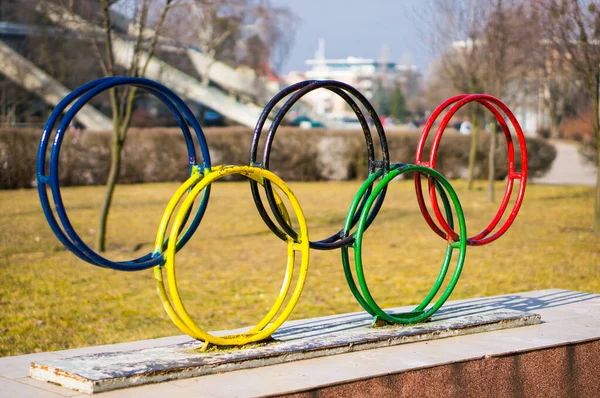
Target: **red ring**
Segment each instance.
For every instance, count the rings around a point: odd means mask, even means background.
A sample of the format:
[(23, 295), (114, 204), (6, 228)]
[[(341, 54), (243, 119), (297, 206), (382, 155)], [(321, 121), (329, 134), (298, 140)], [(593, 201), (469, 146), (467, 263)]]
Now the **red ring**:
[[(446, 127), (453, 115), (465, 104), (475, 101), (480, 103), (493, 113), (503, 130), (507, 144), (508, 154), (508, 174), (506, 190), (498, 211), (488, 226), (482, 230), (479, 234), (467, 239), (467, 244), (474, 246), (484, 245), (497, 239), (506, 232), (516, 217), (522, 203), (527, 179), (527, 154), (524, 134), (516, 118), (507, 106), (495, 97), (484, 94), (462, 94), (450, 98), (435, 109), (425, 125), (417, 148), (416, 163), (428, 167), (435, 168), (435, 162), (440, 141)], [(427, 223), (434, 232), (445, 239), (457, 240), (458, 236), (447, 223), (439, 207), (433, 182), (429, 180), (429, 191), (433, 209), (441, 228), (434, 222), (425, 204), (421, 182), (420, 175), (415, 174), (415, 186), (419, 207)], [(452, 104), (454, 104), (444, 117), (437, 130), (427, 162), (422, 161), (422, 157), (426, 140), (433, 124), (442, 111)], [(509, 128), (503, 116), (492, 104), (496, 106), (506, 114), (517, 134), (521, 153), (521, 172), (515, 172), (514, 155), (514, 147)], [(496, 233), (488, 236), (497, 226), (505, 212), (511, 196), (515, 179), (520, 179), (520, 186), (515, 204), (509, 216)]]

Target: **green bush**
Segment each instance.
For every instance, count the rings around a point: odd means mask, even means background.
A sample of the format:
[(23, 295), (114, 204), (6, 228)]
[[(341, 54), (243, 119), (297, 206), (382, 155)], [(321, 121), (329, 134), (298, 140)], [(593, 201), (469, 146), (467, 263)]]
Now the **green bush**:
[[(269, 168), (285, 180), (336, 180), (363, 179), (367, 173), (367, 155), (364, 137), (360, 130), (343, 131), (316, 129), (281, 128), (274, 139)], [(180, 131), (172, 128), (152, 129), (131, 129), (124, 149), (120, 183), (135, 183), (185, 180), (189, 174), (188, 157), (184, 140)], [(83, 132), (76, 141), (70, 133), (66, 135), (61, 149), (59, 170), (61, 185), (96, 185), (105, 183), (110, 161), (110, 133), (95, 133)], [(11, 189), (35, 186), (36, 155), (39, 142), (40, 131), (28, 129), (0, 129), (0, 189)], [(206, 129), (206, 136), (210, 148), (213, 165), (224, 164), (248, 164), (252, 130), (240, 127)], [(438, 151), (436, 168), (448, 178), (458, 178), (466, 176), (470, 138), (449, 130), (443, 137)], [(386, 133), (391, 162), (413, 163), (420, 132), (411, 132), (392, 130)], [(554, 147), (543, 139), (527, 138), (530, 176), (539, 177), (549, 170), (556, 155)], [(482, 134), (477, 156), (476, 178), (487, 178), (488, 135)], [(505, 178), (507, 173), (506, 141), (499, 135), (497, 144), (496, 179)], [(262, 150), (266, 136), (265, 131), (259, 146), (257, 161), (262, 162)], [(377, 159), (381, 157), (377, 138), (374, 132)], [(428, 157), (430, 147), (426, 147), (424, 159)]]

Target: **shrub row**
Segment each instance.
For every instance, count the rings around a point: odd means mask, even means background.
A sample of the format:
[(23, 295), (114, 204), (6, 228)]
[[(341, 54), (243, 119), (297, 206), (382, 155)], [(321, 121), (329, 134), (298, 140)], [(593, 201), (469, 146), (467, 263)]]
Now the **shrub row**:
[[(364, 137), (361, 131), (305, 130), (294, 128), (283, 128), (278, 131), (273, 144), (270, 161), (270, 169), (286, 180), (336, 180), (361, 179), (365, 177), (367, 160)], [(124, 150), (122, 167), (119, 182), (126, 183), (173, 181), (183, 181), (188, 175), (188, 158), (185, 143), (179, 129), (131, 129)], [(71, 134), (66, 136), (61, 149), (59, 170), (61, 185), (93, 185), (105, 183), (110, 161), (110, 133), (83, 133), (77, 139)], [(39, 130), (21, 129), (0, 129), (0, 189), (11, 189), (35, 186), (35, 161), (40, 135)], [(213, 164), (248, 164), (249, 148), (252, 137), (252, 130), (240, 127), (205, 129)], [(448, 178), (457, 178), (466, 176), (470, 138), (448, 130), (444, 135), (438, 152), (436, 168)], [(387, 137), (391, 162), (414, 162), (416, 148), (421, 132), (389, 131)], [(540, 176), (549, 170), (556, 155), (554, 147), (543, 139), (527, 138), (530, 176)], [(478, 148), (476, 172), (477, 178), (487, 178), (489, 134), (483, 134)], [(498, 140), (496, 162), (496, 178), (501, 179), (507, 175), (507, 153), (505, 140), (499, 135)], [(262, 158), (263, 136), (259, 150), (259, 162)]]

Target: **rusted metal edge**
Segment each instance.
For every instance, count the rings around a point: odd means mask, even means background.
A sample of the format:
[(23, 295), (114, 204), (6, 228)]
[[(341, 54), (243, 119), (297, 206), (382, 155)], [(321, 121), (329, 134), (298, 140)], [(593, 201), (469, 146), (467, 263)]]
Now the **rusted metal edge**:
[[(80, 391), (85, 393), (92, 394), (94, 393), (93, 382), (84, 377), (53, 367), (33, 362), (30, 364), (29, 377), (34, 379), (51, 382), (72, 390)], [(48, 376), (52, 374), (52, 378)]]

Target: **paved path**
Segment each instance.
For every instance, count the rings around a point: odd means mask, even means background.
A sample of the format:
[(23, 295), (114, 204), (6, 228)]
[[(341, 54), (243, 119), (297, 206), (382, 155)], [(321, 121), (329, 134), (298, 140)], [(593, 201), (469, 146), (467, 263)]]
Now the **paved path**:
[(578, 185), (594, 186), (596, 182), (596, 170), (594, 166), (585, 162), (579, 153), (576, 144), (558, 141), (553, 142), (557, 150), (557, 156), (550, 171), (543, 177), (533, 179), (533, 182), (543, 184)]

